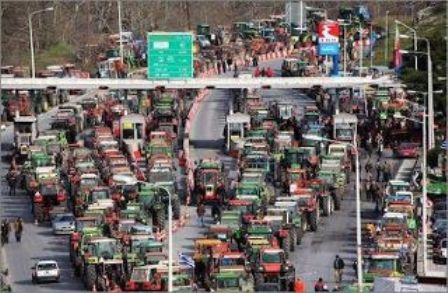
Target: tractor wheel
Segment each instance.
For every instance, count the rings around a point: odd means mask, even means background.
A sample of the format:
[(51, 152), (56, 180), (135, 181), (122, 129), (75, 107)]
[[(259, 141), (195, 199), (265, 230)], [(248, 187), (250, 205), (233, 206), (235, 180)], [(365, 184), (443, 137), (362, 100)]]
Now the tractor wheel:
[(306, 214), (302, 214), (301, 219), (301, 228), (302, 234), (305, 233), (308, 229), (308, 220)]
[(300, 245), (301, 244), (304, 233), (304, 232), (301, 227), (294, 228), (296, 229), (296, 245)]
[(331, 213), (332, 199), (330, 196), (326, 196), (322, 198), (323, 206), (323, 215), (329, 217)]
[(281, 249), (284, 250), (286, 258), (287, 257), (288, 257), (291, 245), (290, 242), (290, 237), (288, 234), (288, 236), (282, 239), (281, 240)]
[(262, 273), (256, 273), (254, 274), (255, 288), (256, 290), (261, 286), (264, 284), (264, 278)]
[(175, 220), (179, 220), (181, 215), (181, 207), (179, 198), (176, 195), (174, 198), (173, 196), (172, 209), (173, 213), (173, 217)]
[(311, 231), (315, 232), (316, 230), (317, 232), (317, 210), (312, 211), (314, 212), (309, 212), (308, 215), (308, 223), (310, 227)]
[(74, 275), (77, 277), (81, 277), (81, 266), (76, 264), (76, 258), (75, 256), (75, 260), (74, 263), (75, 261), (74, 270)]
[(44, 219), (44, 214), (43, 214), (44, 212), (41, 206), (35, 204), (34, 209), (35, 213), (35, 217), (39, 223), (42, 223)]
[(164, 209), (161, 209), (154, 211), (153, 216), (153, 222), (155, 222), (155, 225), (159, 227), (160, 229), (164, 229), (165, 225), (165, 213)]
[(96, 283), (97, 276), (96, 273), (96, 269), (94, 265), (87, 265), (85, 277), (85, 285), (87, 290), (92, 290), (93, 287)]
[(297, 243), (297, 232), (295, 228), (293, 227), (289, 230), (290, 240), (290, 251), (293, 252), (295, 251), (295, 247)]
[(107, 291), (106, 285), (106, 281), (103, 277), (99, 277), (97, 283), (97, 290), (100, 291)]
[(331, 198), (333, 198), (334, 206), (335, 210), (340, 210), (341, 208), (341, 201), (340, 197), (336, 194)]

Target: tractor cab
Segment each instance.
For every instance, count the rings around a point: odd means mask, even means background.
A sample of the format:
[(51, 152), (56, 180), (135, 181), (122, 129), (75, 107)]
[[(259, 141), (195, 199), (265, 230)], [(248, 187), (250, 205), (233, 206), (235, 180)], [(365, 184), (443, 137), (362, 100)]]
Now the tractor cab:
[(20, 155), (25, 156), (27, 155), (29, 146), (33, 143), (37, 136), (37, 121), (36, 117), (32, 116), (15, 116), (14, 119), (14, 143), (16, 148), (20, 153)]

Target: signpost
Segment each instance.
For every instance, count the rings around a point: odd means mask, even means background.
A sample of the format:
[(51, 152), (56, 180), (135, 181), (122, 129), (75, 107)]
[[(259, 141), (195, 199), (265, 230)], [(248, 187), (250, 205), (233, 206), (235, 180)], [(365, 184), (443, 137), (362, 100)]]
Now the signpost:
[(152, 32), (147, 35), (148, 48), (147, 55), (148, 79), (166, 79), (164, 80), (193, 78), (193, 36), (191, 33), (175, 32)]
[(339, 23), (334, 21), (327, 20), (321, 21), (318, 25), (318, 55), (323, 56), (332, 56), (333, 60), (333, 67), (331, 75), (338, 75), (339, 57)]

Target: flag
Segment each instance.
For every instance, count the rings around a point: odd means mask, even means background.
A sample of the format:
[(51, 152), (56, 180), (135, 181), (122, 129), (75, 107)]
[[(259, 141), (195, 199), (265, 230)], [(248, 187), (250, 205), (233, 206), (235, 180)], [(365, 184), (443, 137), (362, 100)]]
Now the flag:
[(402, 57), (400, 51), (400, 44), (399, 29), (396, 25), (395, 34), (394, 52), (393, 57), (394, 69), (397, 71), (401, 68), (402, 64)]
[(185, 255), (181, 253), (179, 253), (178, 256), (178, 262), (180, 266), (189, 267), (189, 268), (193, 268), (195, 267), (195, 263), (192, 257)]

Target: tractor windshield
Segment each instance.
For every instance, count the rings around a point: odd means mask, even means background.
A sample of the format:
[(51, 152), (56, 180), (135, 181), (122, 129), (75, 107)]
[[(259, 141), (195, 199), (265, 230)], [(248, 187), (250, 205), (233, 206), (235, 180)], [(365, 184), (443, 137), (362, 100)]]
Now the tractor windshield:
[(373, 259), (375, 260), (370, 260), (368, 263), (368, 271), (379, 270), (395, 270), (395, 260), (393, 259)]
[(234, 288), (239, 287), (239, 282), (237, 278), (231, 278), (233, 279), (227, 278), (229, 279), (222, 279), (217, 281), (218, 288), (221, 289), (230, 288)]
[(262, 256), (262, 262), (265, 263), (280, 263), (282, 262), (282, 258), (280, 253), (276, 252), (270, 253), (265, 252)]
[(149, 178), (149, 182), (153, 183), (162, 182), (169, 182), (173, 181), (173, 177), (172, 172), (168, 171), (157, 171), (155, 172), (151, 172)]
[(207, 184), (213, 184), (217, 182), (217, 174), (214, 172), (205, 172), (204, 175), (204, 183)]
[(223, 258), (221, 262), (221, 265), (224, 266), (238, 266), (245, 265), (245, 260), (242, 258)]
[(237, 194), (240, 195), (251, 195), (258, 196), (258, 193), (256, 188), (239, 187), (237, 190)]
[(80, 231), (84, 228), (89, 228), (96, 227), (97, 225), (97, 221), (93, 219), (91, 220), (77, 220), (76, 223), (76, 231)]
[(133, 268), (132, 274), (130, 279), (136, 282), (143, 282), (147, 280), (147, 269), (143, 268)]
[(53, 196), (57, 195), (58, 190), (57, 189), (56, 185), (42, 185), (40, 188), (40, 193), (44, 196)]
[(93, 187), (97, 185), (97, 179), (95, 178), (82, 178), (80, 184), (81, 186), (86, 187)]
[(118, 251), (115, 241), (109, 241), (105, 242), (100, 242), (96, 243), (93, 247), (93, 252), (92, 250), (93, 255), (101, 256), (105, 259), (112, 259), (114, 254), (116, 254)]
[(95, 202), (102, 199), (108, 199), (108, 191), (104, 190), (99, 190), (97, 191), (93, 191), (92, 194), (92, 202)]

